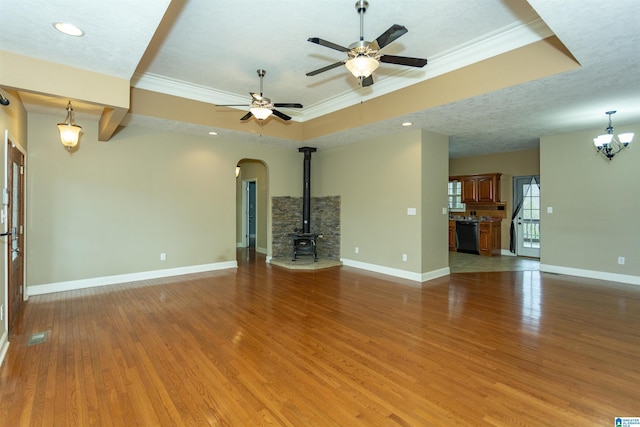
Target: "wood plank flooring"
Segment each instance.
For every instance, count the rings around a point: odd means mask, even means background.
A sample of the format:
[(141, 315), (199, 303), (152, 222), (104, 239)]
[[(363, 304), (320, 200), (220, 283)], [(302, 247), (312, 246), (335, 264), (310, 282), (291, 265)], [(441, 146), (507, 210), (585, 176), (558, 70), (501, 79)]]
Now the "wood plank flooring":
[[(452, 426), (612, 426), (616, 416), (640, 416), (640, 287), (528, 271), (454, 274), (412, 288), (408, 282), (343, 266), (310, 272), (292, 271), (265, 264), (264, 257), (241, 252), (239, 269), (30, 297), (10, 336), (11, 345), (0, 372), (0, 426), (180, 426), (184, 425), (241, 426)], [(46, 343), (27, 346), (31, 333), (48, 332)]]

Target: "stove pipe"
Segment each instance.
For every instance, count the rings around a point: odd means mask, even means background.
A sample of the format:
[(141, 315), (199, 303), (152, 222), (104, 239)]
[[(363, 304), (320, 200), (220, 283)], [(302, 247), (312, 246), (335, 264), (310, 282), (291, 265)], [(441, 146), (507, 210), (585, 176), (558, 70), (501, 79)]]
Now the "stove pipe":
[(301, 147), (297, 150), (304, 153), (303, 174), (303, 216), (302, 233), (310, 233), (310, 203), (311, 199), (310, 176), (311, 153), (318, 151), (313, 147)]

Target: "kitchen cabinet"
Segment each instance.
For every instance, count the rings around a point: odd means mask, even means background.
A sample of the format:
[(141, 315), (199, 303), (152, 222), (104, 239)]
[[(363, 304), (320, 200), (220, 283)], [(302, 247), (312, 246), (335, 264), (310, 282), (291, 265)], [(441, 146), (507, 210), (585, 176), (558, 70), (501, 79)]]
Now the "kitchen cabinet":
[(454, 220), (449, 220), (449, 236), (448, 240), (449, 250), (450, 251), (456, 252), (456, 248), (457, 244), (456, 239), (456, 221)]
[(493, 173), (491, 174), (458, 176), (449, 178), (450, 181), (460, 181), (462, 189), (462, 203), (489, 203), (500, 202), (500, 173)]
[(471, 179), (464, 177), (461, 182), (462, 182), (462, 203), (476, 202), (477, 200), (478, 190), (477, 181), (475, 178)]
[(501, 251), (501, 221), (492, 221), (490, 222), (480, 222), (478, 228), (478, 252), (482, 255), (487, 256), (500, 255)]

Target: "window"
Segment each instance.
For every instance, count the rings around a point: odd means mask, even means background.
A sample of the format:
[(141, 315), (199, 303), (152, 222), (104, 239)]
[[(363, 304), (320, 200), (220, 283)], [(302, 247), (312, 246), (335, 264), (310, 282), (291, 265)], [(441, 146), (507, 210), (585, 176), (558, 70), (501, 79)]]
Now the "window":
[(464, 212), (466, 208), (465, 204), (461, 202), (462, 198), (462, 183), (459, 181), (449, 181), (448, 184), (448, 206), (450, 211), (455, 212)]

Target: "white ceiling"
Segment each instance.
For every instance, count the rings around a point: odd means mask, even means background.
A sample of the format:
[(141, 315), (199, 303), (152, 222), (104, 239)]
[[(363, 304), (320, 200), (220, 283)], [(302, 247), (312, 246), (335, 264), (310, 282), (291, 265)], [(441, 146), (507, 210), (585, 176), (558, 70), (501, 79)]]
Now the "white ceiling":
[[(304, 142), (320, 148), (352, 142), (388, 132), (398, 132), (398, 121), (410, 120), (418, 127), (450, 135), (450, 156), (458, 157), (538, 147), (539, 136), (585, 129), (602, 130), (606, 125), (605, 110), (619, 110), (613, 121), (619, 130), (627, 123), (640, 121), (640, 3), (636, 0), (599, 1), (515, 0), (371, 0), (364, 19), (364, 39), (373, 40), (394, 23), (406, 26), (409, 32), (382, 50), (385, 54), (429, 58), (429, 64), (423, 70), (383, 63), (374, 75), (375, 85), (362, 89), (343, 66), (309, 78), (305, 73), (344, 59), (343, 53), (307, 42), (308, 37), (319, 37), (346, 47), (359, 39), (360, 21), (352, 0), (297, 1), (293, 0), (141, 0), (79, 1), (67, 0), (0, 1), (0, 49), (131, 80), (133, 86), (218, 104), (249, 103), (249, 92), (259, 92), (258, 68), (268, 70), (264, 80), (264, 94), (279, 103), (300, 102), (306, 107), (301, 110), (281, 109), (301, 122), (367, 100), (554, 34), (561, 40), (581, 65), (580, 69), (358, 128)], [(84, 38), (67, 37), (53, 30), (53, 21), (70, 21), (85, 30)], [(132, 116), (125, 123), (149, 123), (152, 119)], [(165, 123), (165, 128), (188, 129), (187, 124)], [(34, 103), (45, 104), (42, 98), (23, 96)], [(262, 138), (265, 143), (283, 143), (274, 138)]]

